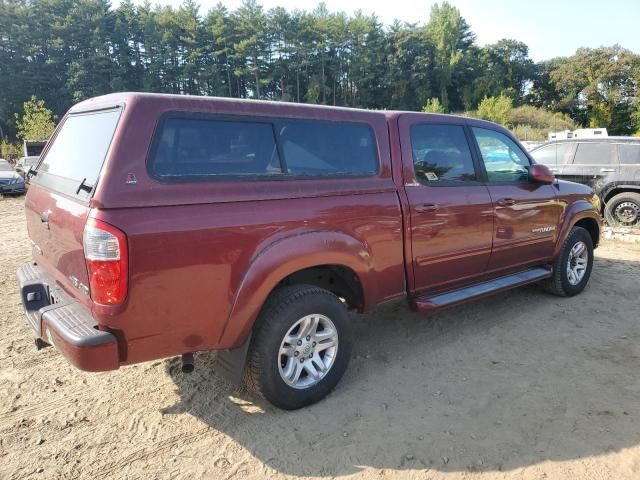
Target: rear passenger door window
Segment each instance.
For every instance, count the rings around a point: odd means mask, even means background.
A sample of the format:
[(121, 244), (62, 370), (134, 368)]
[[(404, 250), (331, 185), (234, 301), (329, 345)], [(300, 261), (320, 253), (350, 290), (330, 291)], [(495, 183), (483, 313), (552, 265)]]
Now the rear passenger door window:
[(377, 149), (372, 130), (366, 124), (337, 122), (294, 120), (278, 120), (279, 137), (288, 174), (298, 176), (355, 175), (355, 176), (374, 175), (378, 172), (378, 163)]
[(414, 168), (417, 180), (422, 183), (432, 186), (463, 182), (476, 181), (477, 177), (472, 156), (463, 127), (458, 125), (415, 124), (411, 128), (411, 143)]
[(579, 143), (576, 152), (573, 163), (577, 165), (612, 165), (616, 163), (616, 158), (615, 145), (610, 143)]
[(283, 174), (272, 124), (259, 122), (229, 121), (202, 119), (171, 118), (166, 119), (150, 165), (153, 175), (159, 178), (182, 178), (187, 179), (208, 178), (220, 176), (266, 176)]

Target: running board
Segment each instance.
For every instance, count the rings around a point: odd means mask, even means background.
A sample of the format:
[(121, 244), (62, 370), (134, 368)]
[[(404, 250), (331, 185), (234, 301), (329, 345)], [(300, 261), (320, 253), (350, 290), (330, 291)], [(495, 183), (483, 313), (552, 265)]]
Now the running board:
[(413, 303), (416, 310), (420, 312), (426, 312), (462, 303), (480, 298), (523, 285), (536, 282), (551, 277), (553, 272), (549, 269), (543, 268), (534, 268), (532, 269), (476, 284), (460, 289), (444, 293), (433, 295), (427, 295), (414, 298)]

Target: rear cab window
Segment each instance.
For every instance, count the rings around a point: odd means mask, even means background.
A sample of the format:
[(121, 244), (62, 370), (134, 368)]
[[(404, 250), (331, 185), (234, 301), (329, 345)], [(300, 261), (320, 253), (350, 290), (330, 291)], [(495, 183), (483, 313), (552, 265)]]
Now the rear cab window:
[(260, 117), (228, 117), (220, 118), (210, 115), (193, 118), (176, 113), (167, 115), (161, 122), (148, 163), (149, 172), (156, 180), (173, 182), (227, 179), (236, 177), (261, 180), (272, 178), (340, 176), (365, 176), (377, 174), (379, 167), (375, 137), (372, 130), (367, 124), (313, 120), (306, 120)]
[(85, 201), (89, 199), (95, 187), (117, 126), (121, 111), (121, 107), (113, 109), (73, 114), (67, 116), (53, 140), (37, 170), (37, 175), (33, 178), (32, 182), (66, 195)]

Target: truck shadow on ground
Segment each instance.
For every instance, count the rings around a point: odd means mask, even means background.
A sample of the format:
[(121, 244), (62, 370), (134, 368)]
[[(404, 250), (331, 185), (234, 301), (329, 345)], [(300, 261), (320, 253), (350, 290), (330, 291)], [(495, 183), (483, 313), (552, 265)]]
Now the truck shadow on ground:
[(390, 304), (367, 316), (354, 316), (355, 346), (349, 369), (335, 391), (319, 404), (294, 412), (280, 411), (223, 382), (213, 370), (213, 354), (199, 354), (194, 374), (182, 375), (178, 360), (168, 363), (168, 372), (176, 384), (181, 401), (163, 413), (190, 413), (218, 431), (224, 432), (263, 463), (285, 474), (329, 476), (351, 474), (365, 467), (449, 471), (504, 471), (548, 461), (561, 461), (608, 454), (640, 443), (640, 378), (640, 325), (637, 321), (637, 300), (640, 296), (640, 264), (599, 258), (589, 286), (583, 294), (569, 299), (550, 296), (534, 285), (429, 316), (411, 313), (404, 303)]

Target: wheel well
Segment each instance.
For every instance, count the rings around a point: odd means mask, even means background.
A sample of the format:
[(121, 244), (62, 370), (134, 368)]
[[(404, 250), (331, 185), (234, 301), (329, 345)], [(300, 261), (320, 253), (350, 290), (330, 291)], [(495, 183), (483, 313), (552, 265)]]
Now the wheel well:
[(639, 193), (640, 191), (640, 186), (636, 187), (630, 186), (627, 186), (623, 187), (619, 187), (615, 188), (608, 192), (607, 192), (606, 196), (602, 199), (604, 204), (605, 204), (614, 196), (618, 194), (626, 192), (630, 192)]
[(589, 218), (585, 218), (576, 222), (575, 226), (581, 227), (587, 230), (591, 236), (594, 247), (598, 246), (599, 240), (599, 228), (598, 223), (593, 219)]
[(283, 285), (307, 284), (312, 285), (328, 290), (344, 301), (350, 308), (362, 311), (364, 307), (364, 295), (362, 286), (356, 273), (351, 269), (347, 267), (339, 265), (320, 265), (300, 270), (291, 274), (286, 277), (278, 284), (276, 288)]

